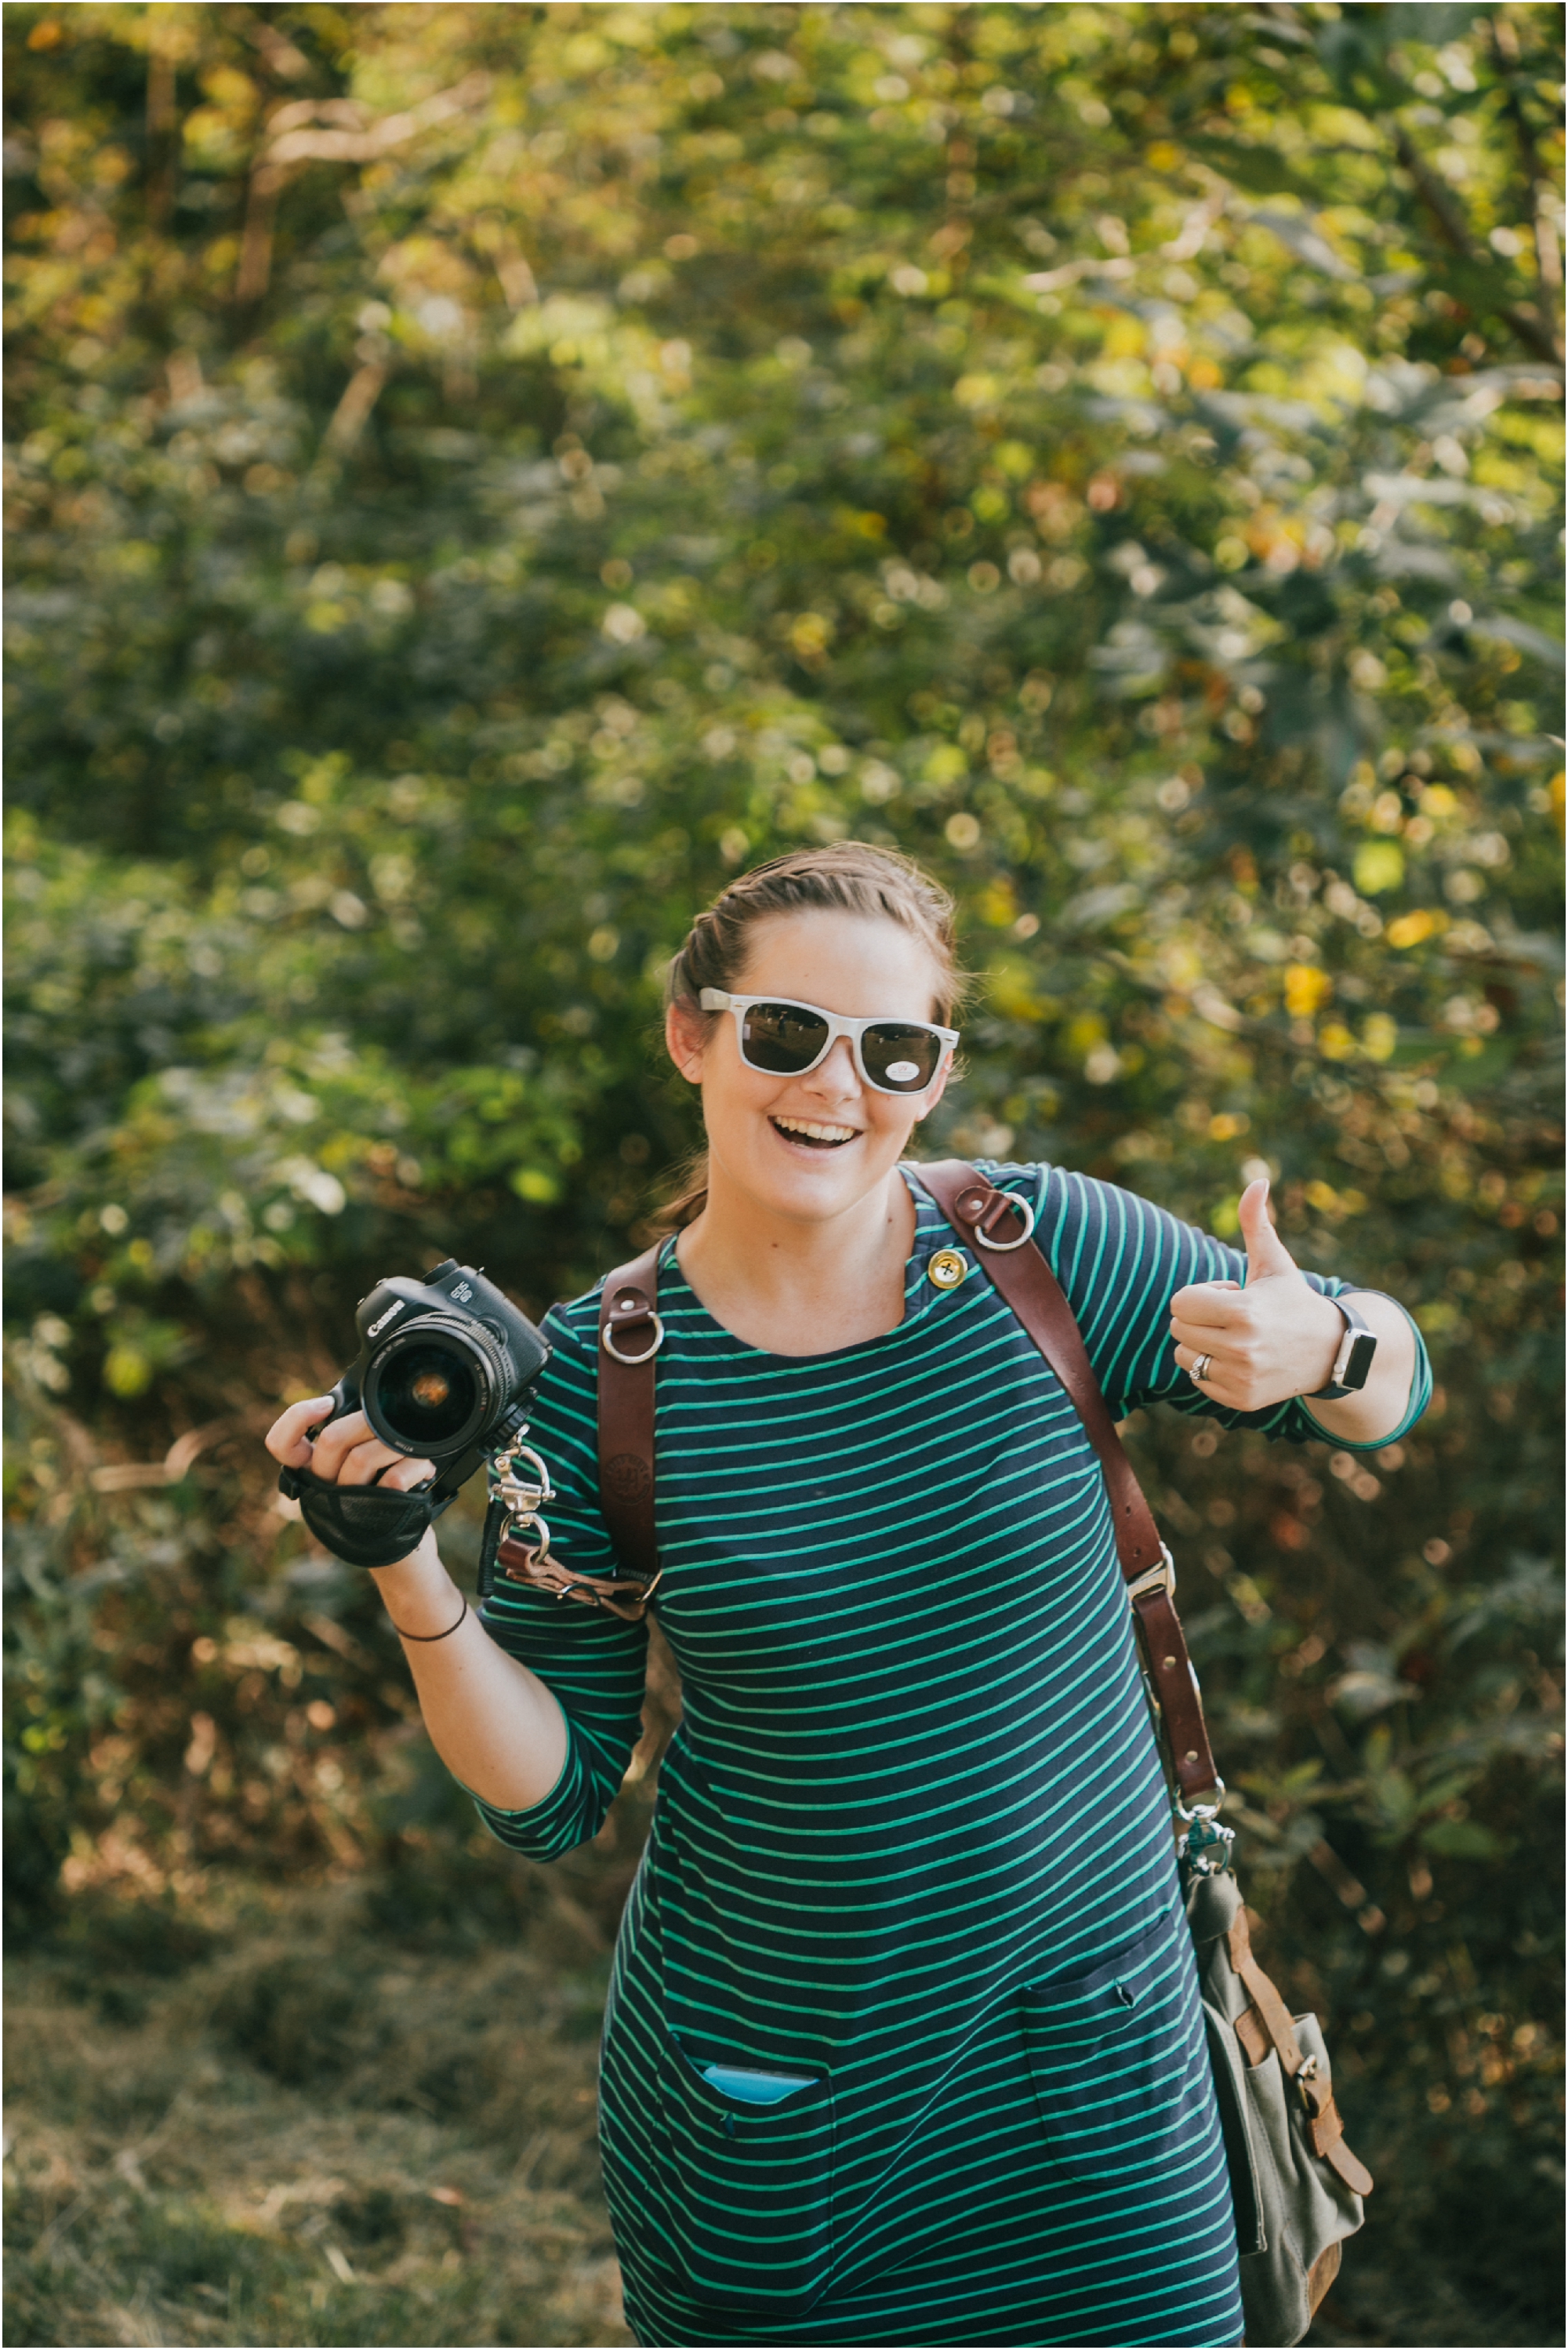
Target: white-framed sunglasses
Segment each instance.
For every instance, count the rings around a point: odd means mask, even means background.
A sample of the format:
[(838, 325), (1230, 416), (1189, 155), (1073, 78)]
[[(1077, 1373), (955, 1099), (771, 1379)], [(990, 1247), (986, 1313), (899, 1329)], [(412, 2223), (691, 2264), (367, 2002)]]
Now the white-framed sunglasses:
[(863, 1081), (873, 1089), (896, 1096), (921, 1093), (939, 1075), (944, 1052), (957, 1046), (960, 1032), (940, 1025), (887, 1017), (846, 1018), (794, 1000), (735, 994), (711, 986), (701, 991), (701, 1008), (711, 1012), (731, 1011), (734, 1014), (742, 1060), (751, 1068), (772, 1075), (802, 1076), (820, 1066), (839, 1036), (849, 1037), (856, 1066)]

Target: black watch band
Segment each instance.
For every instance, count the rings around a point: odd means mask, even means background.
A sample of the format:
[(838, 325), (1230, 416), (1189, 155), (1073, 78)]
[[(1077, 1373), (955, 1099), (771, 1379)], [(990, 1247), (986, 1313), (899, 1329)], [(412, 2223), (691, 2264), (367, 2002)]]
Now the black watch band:
[(1336, 1297), (1331, 1300), (1342, 1315), (1345, 1326), (1345, 1335), (1327, 1383), (1309, 1394), (1305, 1399), (1335, 1399), (1364, 1388), (1371, 1371), (1377, 1347), (1377, 1336), (1355, 1309), (1345, 1297)]

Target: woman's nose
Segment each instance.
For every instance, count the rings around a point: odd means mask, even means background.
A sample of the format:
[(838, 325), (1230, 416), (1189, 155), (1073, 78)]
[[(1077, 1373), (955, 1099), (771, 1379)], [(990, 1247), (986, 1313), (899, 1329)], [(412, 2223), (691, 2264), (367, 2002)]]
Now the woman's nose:
[(849, 1037), (840, 1036), (835, 1040), (826, 1056), (807, 1076), (806, 1083), (829, 1097), (839, 1097), (860, 1091), (860, 1080)]

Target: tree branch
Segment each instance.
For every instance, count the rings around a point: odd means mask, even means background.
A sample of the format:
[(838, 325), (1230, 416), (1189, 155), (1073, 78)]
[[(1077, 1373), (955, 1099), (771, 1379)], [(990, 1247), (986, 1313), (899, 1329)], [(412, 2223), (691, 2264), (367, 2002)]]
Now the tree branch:
[[(1480, 268), (1490, 265), (1470, 237), (1469, 224), (1453, 195), (1428, 163), (1402, 125), (1393, 124), (1397, 158), (1409, 176), (1417, 194), (1433, 219), (1442, 241), (1460, 257)], [(1500, 300), (1496, 312), (1533, 355), (1556, 368), (1563, 363), (1563, 346), (1552, 322), (1529, 306)]]

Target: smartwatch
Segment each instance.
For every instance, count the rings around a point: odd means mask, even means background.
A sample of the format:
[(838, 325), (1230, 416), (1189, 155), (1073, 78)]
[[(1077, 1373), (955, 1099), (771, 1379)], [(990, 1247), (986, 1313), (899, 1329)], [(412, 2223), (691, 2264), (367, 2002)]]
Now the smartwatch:
[(1305, 1399), (1334, 1399), (1363, 1389), (1371, 1371), (1378, 1343), (1377, 1336), (1346, 1298), (1337, 1296), (1329, 1301), (1338, 1309), (1346, 1326), (1328, 1382)]

